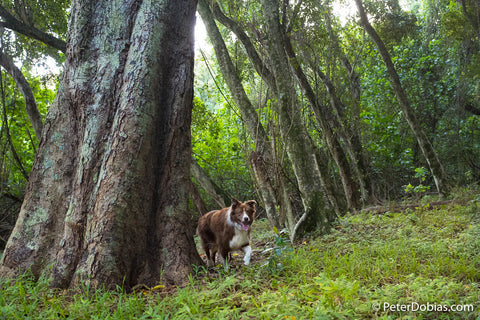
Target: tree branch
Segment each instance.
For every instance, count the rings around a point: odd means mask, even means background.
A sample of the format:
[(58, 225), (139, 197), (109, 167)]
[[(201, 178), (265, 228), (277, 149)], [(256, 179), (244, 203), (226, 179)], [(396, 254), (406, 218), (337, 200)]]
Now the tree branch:
[(31, 88), (29, 84), (25, 78), (22, 73), (15, 65), (12, 59), (6, 54), (0, 51), (0, 65), (11, 75), (18, 87), (22, 94), (24, 98), (26, 111), (34, 130), (37, 137), (40, 140), (43, 127), (42, 117), (37, 107), (35, 99)]
[(28, 181), (29, 176), (24, 167), (14, 147), (9, 128), (8, 123), (8, 119), (6, 111), (5, 94), (3, 86), (3, 78), (1, 70), (0, 72), (0, 85), (1, 97), (1, 101), (3, 105), (3, 122), (2, 126), (3, 128), (4, 126), (6, 135), (12, 154), (24, 178)]
[(31, 38), (41, 41), (45, 44), (57, 49), (65, 54), (66, 50), (66, 42), (57, 38), (38, 29), (32, 26), (26, 24), (17, 19), (6, 9), (0, 5), (0, 17), (2, 17), (4, 21), (0, 21), (0, 27), (7, 28)]
[(221, 10), (217, 2), (213, 4), (212, 12), (216, 20), (217, 20), (226, 27), (234, 33), (242, 43), (250, 60), (252, 63), (256, 71), (267, 83), (271, 88), (276, 88), (275, 80), (272, 73), (259, 56), (250, 39), (241, 27), (234, 21), (225, 15)]

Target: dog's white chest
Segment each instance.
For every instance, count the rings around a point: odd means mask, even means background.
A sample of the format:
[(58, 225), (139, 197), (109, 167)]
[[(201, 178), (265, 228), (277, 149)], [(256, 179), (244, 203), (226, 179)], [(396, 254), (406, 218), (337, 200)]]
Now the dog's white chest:
[(238, 250), (245, 246), (249, 244), (249, 236), (247, 231), (246, 231), (235, 229), (235, 233), (232, 239), (229, 243), (231, 250)]

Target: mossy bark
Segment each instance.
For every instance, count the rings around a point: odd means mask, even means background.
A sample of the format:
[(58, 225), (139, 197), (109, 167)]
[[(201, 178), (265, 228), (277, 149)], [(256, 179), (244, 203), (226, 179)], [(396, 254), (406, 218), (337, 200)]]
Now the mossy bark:
[(155, 284), (163, 271), (164, 281), (179, 284), (185, 283), (192, 264), (202, 263), (196, 251), (191, 230), (188, 226), (187, 197), (190, 160), (190, 125), (193, 91), (193, 34), (196, 0), (143, 1), (139, 0), (117, 1), (74, 0), (71, 6), (65, 68), (56, 99), (47, 116), (39, 149), (19, 217), (0, 263), (0, 276), (12, 277), (30, 268), (37, 277), (44, 273), (51, 274), (53, 286), (66, 288), (88, 281), (92, 287), (123, 285), (129, 288), (139, 283)]

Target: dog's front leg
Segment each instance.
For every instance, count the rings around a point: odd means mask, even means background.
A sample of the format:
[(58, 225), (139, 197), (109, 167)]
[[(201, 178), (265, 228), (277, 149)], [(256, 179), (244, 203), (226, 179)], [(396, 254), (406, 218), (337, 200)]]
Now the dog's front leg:
[(243, 247), (244, 254), (244, 265), (249, 265), (251, 257), (252, 250), (250, 245), (246, 245), (248, 246)]
[(221, 251), (217, 252), (219, 253), (220, 262), (223, 264), (225, 271), (228, 271), (228, 263), (229, 265), (228, 256), (228, 251)]
[(207, 267), (213, 267), (215, 264), (215, 258), (216, 252), (214, 252), (210, 255), (212, 256), (207, 256)]

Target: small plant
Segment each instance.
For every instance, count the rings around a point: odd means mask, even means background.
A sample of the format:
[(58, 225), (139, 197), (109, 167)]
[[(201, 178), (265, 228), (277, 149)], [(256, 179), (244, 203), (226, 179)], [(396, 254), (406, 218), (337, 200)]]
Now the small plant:
[(415, 173), (414, 177), (419, 179), (419, 183), (420, 182), (417, 186), (413, 186), (413, 185), (409, 183), (408, 185), (404, 186), (404, 190), (406, 194), (412, 194), (419, 198), (429, 190), (430, 190), (430, 186), (422, 185), (425, 181), (428, 174), (428, 170), (425, 167), (415, 168)]
[(199, 276), (203, 274), (207, 274), (208, 273), (208, 269), (204, 266), (202, 265), (198, 265), (192, 264), (192, 270), (194, 275), (198, 277)]
[(275, 234), (274, 242), (270, 243), (270, 247), (268, 247), (260, 254), (264, 255), (269, 254), (267, 261), (264, 265), (269, 272), (275, 274), (280, 272), (283, 270), (284, 266), (282, 262), (284, 259), (285, 253), (294, 251), (290, 245), (290, 241), (286, 229), (282, 229), (280, 232), (276, 227), (272, 227)]

